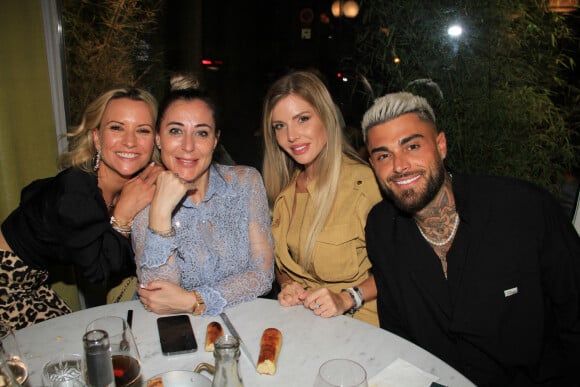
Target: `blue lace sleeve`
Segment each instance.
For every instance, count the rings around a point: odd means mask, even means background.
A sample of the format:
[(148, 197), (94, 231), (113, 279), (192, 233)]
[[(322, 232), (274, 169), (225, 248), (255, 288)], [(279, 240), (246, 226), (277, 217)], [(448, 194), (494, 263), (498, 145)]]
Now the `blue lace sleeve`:
[(179, 267), (176, 262), (176, 259), (170, 260), (170, 257), (177, 255), (177, 242), (175, 237), (164, 238), (151, 232), (148, 228), (148, 219), (149, 207), (147, 207), (136, 216), (133, 222), (132, 238), (135, 254), (137, 269), (137, 273), (140, 283), (147, 283), (154, 280), (165, 280), (179, 285), (181, 276)]
[[(246, 262), (244, 269), (235, 274), (222, 278), (213, 286), (227, 302), (227, 307), (238, 303), (251, 300), (270, 291), (274, 276), (273, 253), (273, 241), (270, 229), (270, 217), (266, 194), (261, 175), (253, 169), (249, 169), (240, 176), (240, 183), (243, 187), (242, 191), (248, 195), (245, 202), (238, 205), (248, 205), (249, 211), (249, 217), (247, 221), (247, 230), (249, 234), (249, 258)], [(231, 253), (243, 257), (247, 252), (238, 252), (233, 244)], [(211, 304), (208, 303), (208, 315)], [(222, 312), (216, 308), (215, 313)]]

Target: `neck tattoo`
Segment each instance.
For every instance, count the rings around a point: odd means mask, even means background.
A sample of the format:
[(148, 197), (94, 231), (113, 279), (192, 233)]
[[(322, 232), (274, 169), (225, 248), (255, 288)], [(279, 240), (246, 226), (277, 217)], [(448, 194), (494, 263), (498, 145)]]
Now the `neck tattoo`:
[(426, 241), (432, 245), (440, 247), (445, 245), (449, 243), (454, 237), (457, 231), (459, 223), (459, 217), (457, 212), (456, 212), (453, 226), (452, 230), (450, 234), (445, 240), (441, 241), (435, 241), (430, 239), (424, 232), (417, 222), (416, 223), (417, 226), (422, 236)]

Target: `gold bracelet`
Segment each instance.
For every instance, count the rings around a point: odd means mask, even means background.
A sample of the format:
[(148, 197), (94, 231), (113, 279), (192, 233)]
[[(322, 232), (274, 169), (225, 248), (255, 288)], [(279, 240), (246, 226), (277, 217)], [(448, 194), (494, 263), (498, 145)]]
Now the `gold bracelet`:
[(199, 292), (194, 290), (193, 293), (196, 299), (196, 303), (192, 309), (192, 314), (195, 315), (200, 315), (204, 313), (205, 311), (205, 303)]
[(123, 235), (127, 235), (131, 234), (131, 228), (122, 228), (118, 226), (114, 226), (113, 224), (112, 229)]
[(111, 216), (110, 221), (110, 223), (113, 229), (119, 233), (123, 235), (127, 235), (131, 234), (132, 228), (132, 220), (127, 223), (121, 223), (115, 216)]
[(171, 226), (172, 227), (168, 230), (160, 231), (153, 229), (150, 227), (148, 227), (150, 231), (154, 234), (158, 235), (164, 238), (172, 237), (176, 235), (175, 227)]
[(133, 222), (131, 219), (129, 222), (123, 223), (113, 215), (110, 219), (110, 224), (116, 226), (123, 228), (131, 228), (133, 223)]

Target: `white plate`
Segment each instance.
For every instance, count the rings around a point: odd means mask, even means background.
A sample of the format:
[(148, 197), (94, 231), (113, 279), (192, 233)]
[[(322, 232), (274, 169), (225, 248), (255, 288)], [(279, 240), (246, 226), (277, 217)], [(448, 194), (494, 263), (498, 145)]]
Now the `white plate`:
[(163, 387), (211, 387), (212, 382), (204, 376), (198, 373), (191, 371), (183, 371), (170, 371), (156, 375), (147, 382), (156, 378), (161, 377), (163, 381)]

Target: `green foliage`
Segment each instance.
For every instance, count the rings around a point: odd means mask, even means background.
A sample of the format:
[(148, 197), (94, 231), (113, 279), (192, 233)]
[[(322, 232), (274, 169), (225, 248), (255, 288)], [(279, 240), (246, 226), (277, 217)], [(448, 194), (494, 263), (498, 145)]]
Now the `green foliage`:
[(162, 5), (162, 0), (64, 0), (62, 5), (69, 97), (69, 122), (78, 123), (84, 109), (89, 102), (108, 89), (123, 86), (138, 86), (153, 92), (160, 82), (162, 59), (158, 51), (153, 50), (154, 38)]
[[(439, 128), (447, 133), (449, 151), (447, 162), (452, 169), (468, 173), (514, 176), (533, 182), (555, 192), (563, 173), (574, 164), (577, 150), (571, 141), (579, 123), (572, 113), (579, 96), (578, 89), (563, 81), (562, 74), (575, 65), (573, 60), (561, 46), (576, 38), (563, 16), (547, 12), (544, 2), (532, 0), (515, 1), (511, 0), (480, 1), (470, 0), (368, 0), (361, 3), (362, 28), (357, 37), (358, 72), (368, 80), (368, 102), (385, 93), (405, 90), (425, 96), (436, 110)], [(453, 22), (463, 26), (463, 34), (457, 38), (450, 37), (446, 31)]]

